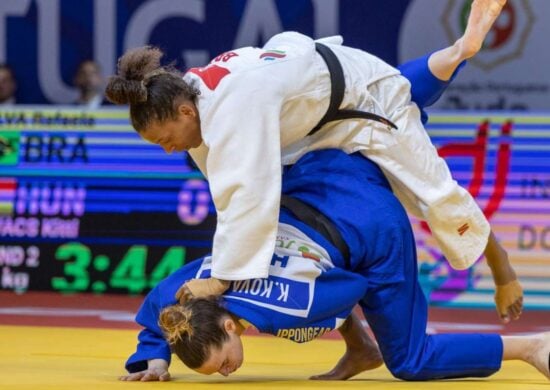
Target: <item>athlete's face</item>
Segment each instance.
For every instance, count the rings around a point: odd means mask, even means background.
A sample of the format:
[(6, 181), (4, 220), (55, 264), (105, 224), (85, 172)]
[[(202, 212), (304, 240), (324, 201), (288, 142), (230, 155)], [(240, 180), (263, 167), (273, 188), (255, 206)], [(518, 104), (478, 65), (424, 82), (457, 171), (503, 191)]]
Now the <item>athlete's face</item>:
[(202, 142), (199, 115), (195, 105), (190, 102), (184, 102), (178, 105), (176, 119), (169, 119), (162, 122), (155, 121), (150, 124), (148, 128), (140, 134), (143, 139), (154, 144), (160, 145), (166, 153), (170, 154), (175, 151), (178, 152), (186, 151), (190, 149), (198, 147)]
[(223, 325), (229, 336), (229, 338), (220, 348), (210, 347), (210, 355), (203, 365), (195, 370), (201, 374), (210, 375), (217, 372), (225, 376), (227, 376), (237, 370), (243, 364), (243, 347), (240, 336), (239, 325), (232, 319), (225, 319)]

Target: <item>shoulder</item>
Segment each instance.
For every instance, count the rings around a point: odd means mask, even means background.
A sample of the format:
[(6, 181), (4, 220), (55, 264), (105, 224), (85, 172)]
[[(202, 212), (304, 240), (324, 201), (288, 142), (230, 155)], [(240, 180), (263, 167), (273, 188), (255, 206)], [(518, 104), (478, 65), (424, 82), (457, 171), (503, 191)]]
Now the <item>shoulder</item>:
[(314, 46), (314, 40), (310, 37), (306, 35), (293, 31), (289, 31), (277, 34), (272, 37), (264, 44), (263, 49), (270, 49), (279, 46), (297, 46), (302, 45), (309, 46)]

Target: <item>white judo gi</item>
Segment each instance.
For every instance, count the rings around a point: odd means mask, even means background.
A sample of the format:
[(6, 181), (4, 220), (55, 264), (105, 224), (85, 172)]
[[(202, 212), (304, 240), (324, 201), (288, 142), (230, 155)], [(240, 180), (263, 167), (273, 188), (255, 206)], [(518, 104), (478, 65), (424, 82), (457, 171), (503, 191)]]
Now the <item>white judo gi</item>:
[(380, 166), (389, 180), (396, 195), (410, 213), (427, 221), (443, 253), (454, 268), (463, 269), (473, 264), (485, 249), (490, 229), (489, 223), (469, 193), (454, 181), (445, 162), (439, 157), (421, 123), (418, 107), (410, 101), (410, 83), (394, 68), (364, 51), (343, 46), (340, 36), (319, 40), (332, 49), (343, 66), (346, 85), (345, 95), (340, 107), (372, 112), (388, 119), (397, 125), (398, 130), (391, 130), (381, 123), (362, 119), (350, 119), (328, 123), (313, 135), (307, 136), (325, 114), (329, 105), (331, 90), (330, 76), (325, 62), (315, 50), (315, 40), (295, 32), (285, 32), (270, 39), (263, 48), (246, 47), (222, 54), (205, 67), (191, 69), (183, 78), (201, 91), (196, 101), (200, 116), (203, 144), (189, 152), (209, 182), (218, 217), (212, 252), (212, 276), (220, 279), (233, 280), (267, 277), (275, 244), (280, 201), (282, 165), (293, 164), (308, 151), (329, 148), (339, 148), (348, 153), (360, 151)]

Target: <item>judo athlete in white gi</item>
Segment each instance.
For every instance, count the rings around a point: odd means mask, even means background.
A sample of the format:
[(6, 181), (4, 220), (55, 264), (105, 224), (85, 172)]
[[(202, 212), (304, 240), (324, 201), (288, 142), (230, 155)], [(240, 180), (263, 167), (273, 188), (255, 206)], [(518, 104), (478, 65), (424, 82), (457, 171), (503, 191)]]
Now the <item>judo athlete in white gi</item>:
[[(519, 337), (508, 337), (495, 334), (448, 334), (426, 335), (427, 303), (417, 278), (417, 264), (414, 235), (406, 213), (379, 167), (360, 153), (348, 154), (336, 148), (309, 152), (284, 172), (282, 196), (310, 205), (317, 214), (313, 219), (301, 218), (285, 207), (281, 207), (275, 248), (267, 277), (233, 281), (218, 303), (210, 299), (195, 298), (182, 305), (176, 302), (175, 294), (180, 285), (189, 278), (209, 278), (212, 270), (211, 257), (191, 262), (164, 280), (148, 294), (135, 320), (144, 327), (139, 336), (137, 351), (127, 360), (126, 367), (130, 373), (121, 380), (168, 380), (171, 350), (189, 367), (203, 374), (220, 373), (226, 376), (238, 369), (244, 360), (240, 335), (248, 323), (260, 331), (297, 342), (306, 342), (340, 326), (350, 314), (354, 304), (359, 303), (376, 338), (385, 364), (395, 377), (406, 380), (424, 380), (466, 377), (487, 377), (500, 369), (502, 360), (519, 359), (528, 362), (549, 378), (550, 333)], [(352, 376), (364, 370), (356, 359), (349, 357), (346, 364), (357, 364), (348, 375)], [(330, 222), (313, 225), (326, 217)], [(342, 248), (339, 234), (348, 247)]]
[[(280, 200), (282, 167), (293, 164), (309, 151), (336, 147), (348, 153), (360, 152), (379, 165), (387, 177), (396, 195), (408, 211), (427, 222), (443, 253), (454, 268), (463, 269), (472, 265), (485, 250), (504, 256), (490, 230), (489, 223), (471, 196), (453, 180), (446, 164), (438, 155), (421, 123), (419, 109), (410, 99), (410, 84), (399, 71), (366, 52), (341, 45), (341, 36), (315, 41), (299, 33), (288, 32), (274, 36), (261, 48), (247, 47), (221, 54), (204, 67), (189, 70), (182, 79), (177, 72), (160, 66), (161, 51), (151, 48), (136, 49), (125, 54), (119, 61), (119, 74), (111, 78), (106, 91), (107, 97), (115, 103), (129, 104), (132, 124), (144, 139), (160, 145), (168, 152), (187, 150), (208, 180), (218, 218), (212, 253), (212, 278), (187, 282), (187, 290), (196, 297), (222, 293), (232, 280), (267, 277), (275, 243)], [(480, 44), (506, 0), (475, 0), (471, 14), (481, 21), (473, 27), (471, 36)], [(514, 318), (520, 310), (521, 289), (512, 271), (494, 277), (506, 302), (500, 315), (507, 318), (510, 305), (516, 305)], [(340, 119), (359, 115), (363, 118)]]

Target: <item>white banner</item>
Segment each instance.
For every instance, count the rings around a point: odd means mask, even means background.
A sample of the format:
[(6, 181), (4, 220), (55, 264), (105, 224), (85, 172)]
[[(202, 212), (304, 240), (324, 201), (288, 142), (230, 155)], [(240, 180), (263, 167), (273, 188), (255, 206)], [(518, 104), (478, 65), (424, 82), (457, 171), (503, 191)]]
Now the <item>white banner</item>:
[[(507, 4), (488, 36), (481, 52), (469, 63), (435, 107), (445, 109), (467, 109), (546, 110), (550, 109), (550, 25), (550, 0), (508, 0)], [(399, 43), (399, 59), (401, 63), (405, 61), (453, 43), (462, 35), (469, 12), (470, 0), (413, 0), (408, 9), (401, 28)]]

